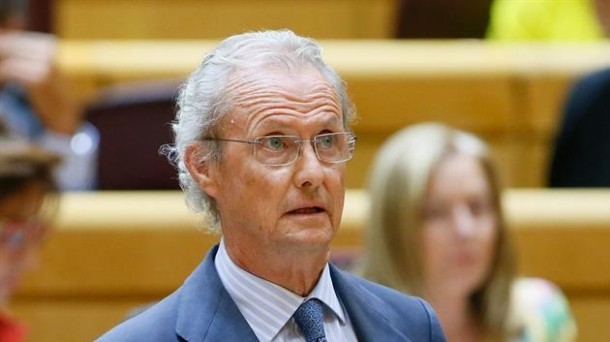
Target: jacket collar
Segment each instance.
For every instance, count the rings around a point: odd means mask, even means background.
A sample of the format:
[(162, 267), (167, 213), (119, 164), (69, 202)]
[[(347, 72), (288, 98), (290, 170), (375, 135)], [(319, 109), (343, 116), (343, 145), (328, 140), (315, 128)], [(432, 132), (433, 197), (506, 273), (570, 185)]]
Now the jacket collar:
[(331, 276), (337, 295), (345, 307), (359, 341), (403, 341), (408, 342), (411, 340), (400, 331), (396, 329), (387, 316), (390, 314), (387, 310), (381, 311), (382, 308), (387, 308), (387, 303), (383, 302), (379, 297), (362, 286), (360, 281), (352, 275), (340, 270), (335, 265), (330, 265)]
[(254, 333), (222, 284), (214, 265), (214, 259), (219, 246), (214, 246), (208, 253), (205, 259), (185, 281), (182, 287), (178, 307), (178, 314), (176, 326), (176, 333), (187, 341), (258, 341)]
[[(249, 342), (257, 342), (256, 336), (222, 284), (214, 265), (214, 259), (219, 246), (214, 246), (208, 253), (205, 259), (185, 281), (180, 292), (176, 329), (176, 333), (187, 341), (210, 341), (231, 340)], [(352, 276), (330, 264), (330, 272), (337, 295), (344, 306), (357, 336), (360, 341), (410, 341), (406, 336), (396, 329), (387, 317), (388, 312), (378, 310), (387, 306), (379, 297), (365, 288)]]

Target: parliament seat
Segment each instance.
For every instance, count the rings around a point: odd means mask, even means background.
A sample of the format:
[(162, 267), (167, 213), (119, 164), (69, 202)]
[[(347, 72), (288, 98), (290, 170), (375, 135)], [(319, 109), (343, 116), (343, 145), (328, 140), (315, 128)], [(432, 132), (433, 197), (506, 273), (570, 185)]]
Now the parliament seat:
[(175, 115), (175, 101), (179, 82), (156, 82), (148, 81), (135, 84), (116, 85), (108, 87), (99, 93), (97, 98), (88, 105), (85, 111), (85, 118), (98, 129), (100, 135), (99, 152), (97, 167), (97, 190), (175, 190), (179, 188), (175, 169), (160, 152), (161, 145), (173, 143), (173, 136), (170, 125)]

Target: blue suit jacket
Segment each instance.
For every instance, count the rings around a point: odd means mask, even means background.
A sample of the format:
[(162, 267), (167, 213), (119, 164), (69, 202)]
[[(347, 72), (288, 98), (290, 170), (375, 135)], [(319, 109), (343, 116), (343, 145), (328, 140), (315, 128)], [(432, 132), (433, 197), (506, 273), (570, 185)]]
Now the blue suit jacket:
[[(225, 341), (253, 342), (258, 341), (256, 336), (222, 284), (214, 265), (214, 260), (218, 246), (212, 248), (204, 260), (179, 289), (152, 307), (138, 315), (122, 323), (98, 339), (98, 341)], [(383, 286), (373, 283), (340, 270), (331, 265), (330, 272), (335, 290), (349, 316), (359, 341), (445, 341), (440, 324), (432, 308), (421, 299), (405, 295)]]

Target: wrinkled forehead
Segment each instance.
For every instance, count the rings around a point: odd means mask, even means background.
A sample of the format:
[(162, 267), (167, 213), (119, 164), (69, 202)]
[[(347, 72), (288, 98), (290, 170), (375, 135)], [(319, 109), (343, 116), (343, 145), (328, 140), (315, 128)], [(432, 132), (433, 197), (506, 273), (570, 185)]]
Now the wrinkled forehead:
[[(237, 70), (230, 75), (226, 85), (225, 92), (233, 109), (235, 108), (255, 103), (262, 104), (266, 101), (280, 101), (284, 98), (289, 98), (296, 101), (300, 101), (304, 103), (313, 99), (322, 97), (341, 111), (341, 106), (337, 92), (331, 83), (322, 73), (312, 66), (307, 66), (296, 69), (270, 66), (269, 68), (255, 70), (251, 69)], [(274, 97), (271, 95), (279, 95)]]
[(265, 82), (266, 86), (270, 88), (274, 85), (280, 85), (286, 80), (302, 79), (305, 80), (316, 80), (320, 83), (323, 83), (332, 88), (332, 84), (323, 73), (311, 64), (302, 64), (298, 65), (294, 63), (270, 62), (252, 67), (235, 67), (230, 73), (228, 77), (225, 89), (228, 92), (233, 92), (248, 91), (247, 86), (253, 84)]

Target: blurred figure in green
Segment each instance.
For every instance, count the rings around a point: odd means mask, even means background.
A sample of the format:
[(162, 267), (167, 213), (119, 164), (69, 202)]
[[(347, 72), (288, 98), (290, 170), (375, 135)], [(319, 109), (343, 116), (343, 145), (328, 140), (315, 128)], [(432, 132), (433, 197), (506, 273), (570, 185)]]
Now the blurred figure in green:
[(490, 23), (487, 33), (487, 38), (500, 41), (555, 41), (559, 42), (580, 41), (593, 41), (603, 39), (610, 31), (610, 2), (606, 0), (537, 0), (533, 1), (495, 0), (492, 6)]

